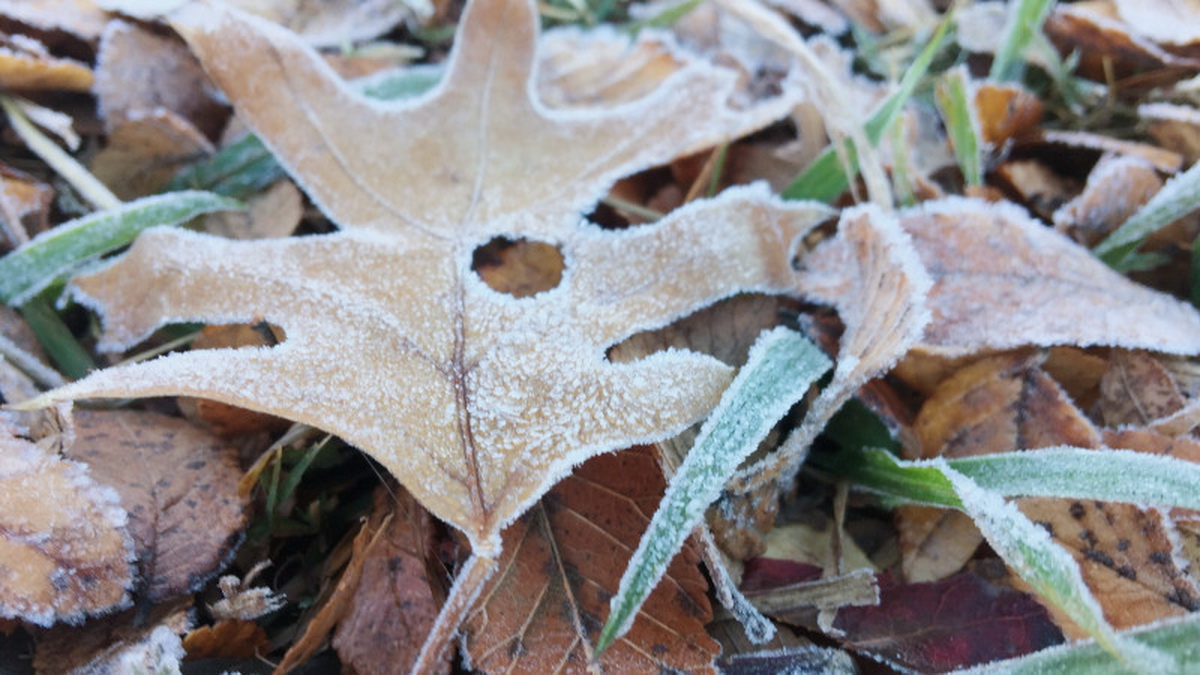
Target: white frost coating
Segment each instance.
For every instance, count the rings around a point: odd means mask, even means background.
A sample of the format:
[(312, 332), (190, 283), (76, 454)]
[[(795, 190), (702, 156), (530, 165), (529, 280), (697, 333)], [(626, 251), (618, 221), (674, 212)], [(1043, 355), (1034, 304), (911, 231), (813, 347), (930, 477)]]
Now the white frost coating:
[(1032, 345), (1114, 346), (1186, 355), (1200, 352), (1200, 314), (1188, 304), (1125, 279), (1069, 239), (1032, 219), (1022, 208), (1007, 202), (995, 204), (954, 196), (900, 212), (901, 225), (912, 235), (918, 254), (935, 282), (927, 301), (933, 317), (919, 348), (947, 356), (976, 352), (983, 348), (1004, 349)]
[(941, 457), (934, 463), (950, 482), (968, 514), (992, 547), (1009, 566), (1040, 595), (1066, 613), (1082, 629), (1128, 664), (1146, 672), (1172, 672), (1176, 664), (1169, 655), (1118, 635), (1104, 618), (1102, 609), (1088, 588), (1074, 559), (1052, 539), (1048, 532), (1031, 521), (1014, 506), (999, 496), (980, 487), (971, 479), (955, 470)]

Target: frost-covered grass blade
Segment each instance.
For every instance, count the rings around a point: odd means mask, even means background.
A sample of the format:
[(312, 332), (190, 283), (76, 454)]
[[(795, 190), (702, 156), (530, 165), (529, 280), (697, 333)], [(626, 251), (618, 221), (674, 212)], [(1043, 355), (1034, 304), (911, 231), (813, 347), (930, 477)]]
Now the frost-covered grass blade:
[(812, 343), (794, 331), (779, 327), (763, 334), (751, 349), (747, 363), (722, 397), (721, 402), (704, 424), (695, 444), (671, 481), (662, 501), (629, 564), (622, 578), (618, 592), (611, 602), (611, 614), (598, 639), (596, 658), (628, 629), (642, 603), (657, 584), (669, 563), (697, 524), (703, 519), (704, 511), (718, 496), (728, 478), (786, 412), (831, 365), (830, 360)]
[(964, 510), (972, 519), (992, 548), (1013, 570), (1041, 596), (1064, 612), (1083, 630), (1108, 652), (1128, 665), (1144, 668), (1146, 672), (1171, 672), (1175, 662), (1167, 655), (1133, 640), (1119, 636), (1104, 618), (1102, 610), (1085, 582), (1074, 558), (1051, 538), (1050, 534), (997, 494), (983, 488), (969, 477), (949, 467), (943, 459), (934, 462), (955, 490)]
[(1171, 179), (1141, 208), (1123, 224), (1093, 249), (1094, 253), (1111, 266), (1119, 271), (1128, 271), (1135, 265), (1135, 250), (1148, 235), (1166, 226), (1200, 207), (1200, 162)]
[(96, 369), (96, 364), (87, 350), (82, 347), (47, 299), (43, 295), (32, 298), (19, 308), (20, 313), (49, 357), (62, 373), (71, 378), (79, 378)]
[(0, 260), (0, 299), (11, 305), (20, 305), (83, 262), (130, 243), (143, 230), (160, 225), (174, 225), (208, 212), (243, 208), (239, 202), (207, 192), (187, 191), (149, 197), (80, 218), (49, 230)]
[(962, 508), (954, 491), (939, 467), (942, 463), (974, 480), (983, 488), (1002, 496), (1033, 496), (1099, 500), (1200, 509), (1200, 496), (1194, 488), (1200, 484), (1200, 465), (1168, 456), (1144, 454), (1127, 450), (1089, 449), (1061, 446), (1033, 451), (994, 454), (953, 460), (919, 461), (901, 461), (885, 451), (844, 452), (833, 458), (822, 459), (821, 463), (863, 487), (895, 498), (950, 508)]
[(936, 101), (961, 170), (967, 185), (976, 186), (982, 185), (983, 175), (979, 126), (972, 101), (972, 87), (965, 67), (956, 67), (944, 75), (936, 90)]
[[(810, 199), (829, 202), (836, 198), (848, 187), (850, 178), (858, 171), (856, 151), (851, 141), (847, 140), (845, 157), (848, 166), (843, 167), (834, 146), (828, 147), (798, 176), (782, 191), (782, 196), (788, 199)], [(892, 94), (873, 112), (864, 125), (865, 136), (872, 145), (877, 145), (887, 130), (897, 119), (904, 105), (912, 96), (943, 44), (953, 20), (952, 11), (943, 20), (927, 44), (910, 66), (901, 80), (897, 90)]]
[(1055, 0), (1019, 0), (1009, 5), (1009, 11), (1001, 44), (995, 55), (989, 74), (989, 78), (1000, 81), (1018, 81), (1023, 73), (1026, 50), (1038, 35)]

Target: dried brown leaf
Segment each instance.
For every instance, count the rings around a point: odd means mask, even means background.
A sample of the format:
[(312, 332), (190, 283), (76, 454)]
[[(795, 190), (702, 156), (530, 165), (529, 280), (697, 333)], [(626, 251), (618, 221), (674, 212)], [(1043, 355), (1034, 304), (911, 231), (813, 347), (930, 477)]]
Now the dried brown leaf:
[[(622, 569), (654, 512), (665, 485), (653, 455), (645, 449), (593, 458), (545, 495), (540, 503), (506, 530), (501, 570), (489, 585), (466, 626), (465, 650), (473, 667), (486, 671), (584, 672), (593, 657), (592, 648), (609, 609), (608, 600), (616, 591)], [(689, 545), (673, 560), (663, 581), (644, 603), (630, 631), (605, 652), (598, 665), (611, 673), (662, 670), (710, 673), (719, 649), (703, 628), (712, 617), (696, 550)]]
[(1101, 381), (1101, 394), (1098, 404), (1097, 411), (1103, 424), (1110, 427), (1131, 426), (1143, 427), (1180, 411), (1185, 406), (1185, 399), (1170, 374), (1160, 361), (1145, 351), (1113, 350), (1107, 369)]
[[(387, 492), (377, 496), (376, 509), (364, 529), (371, 532), (384, 528), (377, 542), (362, 552), (361, 567), (360, 577), (334, 633), (332, 644), (342, 662), (361, 675), (394, 672), (397, 663), (411, 662), (434, 623), (440, 604), (439, 592), (435, 592), (436, 580), (427, 576), (427, 559), (434, 545), (432, 517), (410, 495), (402, 491), (393, 498)], [(444, 661), (438, 670), (449, 671), (449, 663)], [(391, 519), (383, 522), (386, 513)]]
[(134, 572), (127, 516), (115, 491), (98, 483), (81, 463), (67, 461), (27, 441), (12, 436), (7, 429), (0, 429), (0, 570), (0, 617), (21, 619), (44, 627), (60, 622), (79, 623), (85, 618), (129, 606)]
[(97, 58), (95, 92), (99, 112), (109, 134), (127, 121), (144, 118), (165, 111), (181, 118), (211, 137), (225, 118), (225, 106), (214, 97), (213, 86), (197, 60), (180, 40), (159, 35), (132, 23), (116, 20), (109, 23), (101, 37)]
[(1138, 106), (1136, 115), (1146, 126), (1147, 133), (1160, 145), (1174, 150), (1182, 154), (1189, 165), (1200, 159), (1200, 111), (1191, 106), (1177, 105), (1166, 103), (1152, 103)]
[(1084, 191), (1053, 213), (1053, 222), (1059, 231), (1067, 233), (1084, 246), (1093, 246), (1121, 225), (1162, 188), (1163, 182), (1151, 166), (1136, 158), (1127, 156), (1109, 156), (1101, 159), (1089, 174)]
[(1116, 346), (1178, 354), (1200, 353), (1200, 314), (1183, 302), (1134, 283), (1112, 271), (1083, 248), (1038, 223), (1016, 206), (988, 204), (966, 199), (947, 199), (902, 212), (901, 220), (934, 283), (927, 303), (934, 317), (918, 347), (943, 356), (965, 355), (984, 349), (1005, 349), (1028, 345)]
[(106, 147), (95, 155), (91, 168), (93, 175), (109, 187), (118, 198), (129, 200), (153, 194), (163, 187), (185, 166), (211, 155), (214, 149), (206, 137), (185, 119), (168, 110), (160, 108), (150, 111), (139, 111), (129, 114), (111, 130)]
[(270, 641), (265, 630), (257, 622), (234, 619), (228, 619), (217, 622), (210, 626), (202, 626), (187, 633), (182, 642), (188, 660), (196, 660), (217, 658), (252, 659), (265, 655), (270, 649)]
[(66, 450), (69, 457), (87, 463), (96, 479), (116, 489), (129, 516), (129, 524), (141, 579), (140, 593), (153, 602), (197, 590), (222, 569), (241, 540), (248, 505), (237, 496), (236, 487), (241, 474), (235, 450), (211, 434), (181, 419), (140, 411), (78, 411), (76, 415), (75, 442)]
[[(918, 446), (905, 446), (901, 451), (908, 460), (941, 456), (954, 458), (1063, 445), (1099, 447), (1100, 434), (1072, 403), (1060, 386), (1039, 367), (1045, 355), (1011, 353), (986, 358), (963, 368), (940, 384), (924, 404), (912, 426)], [(911, 582), (934, 581), (959, 571), (984, 539), (968, 516), (962, 513), (926, 507), (904, 506), (895, 510), (904, 577)]]
[(1166, 51), (1152, 41), (1132, 32), (1129, 25), (1118, 19), (1114, 7), (1108, 2), (1089, 2), (1085, 3), (1059, 5), (1051, 13), (1043, 27), (1047, 35), (1062, 52), (1079, 52), (1079, 72), (1085, 76), (1098, 81), (1105, 81), (1106, 74), (1120, 78), (1143, 72), (1159, 72), (1162, 85), (1181, 78), (1186, 69), (1195, 69), (1198, 64), (1195, 60), (1177, 56)]
[(1038, 131), (1043, 113), (1043, 105), (1035, 95), (1016, 85), (984, 81), (976, 83), (974, 100), (983, 138), (988, 143), (999, 148), (1010, 140), (1033, 135)]
[(202, 217), (200, 229), (211, 234), (232, 239), (260, 239), (285, 237), (294, 234), (302, 219), (305, 206), (302, 194), (291, 180), (282, 179), (244, 200), (247, 208), (243, 211), (226, 211), (207, 214)]

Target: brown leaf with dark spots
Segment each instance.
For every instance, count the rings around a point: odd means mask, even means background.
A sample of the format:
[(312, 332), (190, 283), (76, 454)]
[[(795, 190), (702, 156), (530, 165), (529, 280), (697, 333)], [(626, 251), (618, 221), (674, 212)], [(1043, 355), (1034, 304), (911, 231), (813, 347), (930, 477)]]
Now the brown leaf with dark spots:
[(1151, 354), (1143, 351), (1113, 350), (1108, 367), (1101, 381), (1101, 396), (1098, 402), (1098, 412), (1103, 424), (1110, 427), (1129, 426), (1144, 426), (1178, 412), (1185, 406), (1185, 399), (1166, 368)]
[[(552, 489), (535, 508), (505, 530), (500, 570), (486, 588), (465, 625), (465, 649), (472, 666), (483, 671), (580, 672), (588, 668), (593, 646), (609, 610), (608, 601), (617, 589), (621, 573), (656, 507), (666, 485), (654, 458), (646, 449), (595, 457)], [(719, 649), (703, 628), (712, 617), (706, 593), (707, 585), (698, 567), (698, 553), (690, 546), (674, 558), (663, 580), (646, 601), (628, 633), (607, 650), (598, 665), (607, 672), (639, 672), (659, 670), (710, 672)]]
[[(361, 553), (364, 558), (361, 562), (361, 575), (334, 634), (332, 644), (342, 662), (360, 675), (393, 673), (398, 665), (412, 662), (436, 618), (444, 591), (436, 593), (433, 584), (427, 573), (427, 558), (433, 547), (433, 519), (406, 490), (400, 489), (395, 494), (383, 491), (377, 494), (375, 510), (364, 529), (373, 533), (382, 525), (384, 529), (375, 544)], [(443, 670), (449, 671), (449, 662), (442, 662)]]
[(82, 464), (65, 460), (0, 428), (0, 615), (4, 618), (18, 618), (43, 627), (63, 621), (79, 624), (84, 618), (128, 606), (134, 578), (126, 514), (112, 490), (98, 483)]
[(246, 504), (237, 495), (236, 486), (241, 474), (235, 450), (211, 434), (181, 419), (139, 411), (80, 411), (76, 413), (76, 441), (66, 452), (71, 458), (87, 463), (96, 479), (116, 488), (127, 511), (143, 586), (141, 591), (148, 600), (157, 601), (196, 590), (222, 569), (240, 542), (246, 519)]
[(1069, 551), (1080, 566), (1084, 579), (1104, 611), (1105, 618), (1117, 629), (1128, 628), (1200, 609), (1200, 586), (1186, 573), (1176, 550), (1177, 536), (1172, 533), (1172, 525), (1158, 509), (1127, 504), (1048, 498), (1023, 498), (1016, 502), (1026, 516), (1049, 530), (1057, 541)]

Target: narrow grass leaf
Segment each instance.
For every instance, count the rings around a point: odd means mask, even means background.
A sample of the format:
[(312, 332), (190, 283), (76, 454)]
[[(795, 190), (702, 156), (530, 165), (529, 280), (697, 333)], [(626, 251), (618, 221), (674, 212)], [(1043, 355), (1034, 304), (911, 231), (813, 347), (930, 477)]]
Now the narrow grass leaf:
[(187, 167), (178, 173), (164, 188), (164, 192), (188, 190), (205, 190), (227, 197), (243, 199), (263, 189), (285, 175), (283, 168), (277, 163), (270, 151), (256, 135), (248, 134), (219, 151), (210, 158)]
[[(993, 674), (1029, 675), (1047, 673), (1088, 673), (1092, 675), (1125, 675), (1130, 672), (1128, 666), (1117, 660), (1094, 641), (1056, 646), (1010, 660), (995, 662), (965, 671), (974, 675)], [(1149, 625), (1118, 633), (1122, 638), (1134, 640), (1172, 656), (1180, 664), (1200, 664), (1200, 614), (1190, 614), (1183, 617)], [(1186, 669), (1175, 669), (1175, 673), (1185, 673)]]
[(140, 232), (153, 226), (178, 224), (204, 213), (242, 208), (240, 203), (211, 193), (188, 191), (148, 197), (68, 222), (45, 232), (0, 260), (0, 300), (11, 305), (20, 305), (83, 262), (130, 243)]
[(989, 74), (990, 78), (999, 81), (1018, 81), (1023, 74), (1026, 50), (1039, 34), (1055, 0), (1019, 0), (1009, 5), (1009, 12), (1000, 46), (996, 52)]
[(1141, 208), (1123, 224), (1093, 249), (1094, 253), (1111, 266), (1120, 270), (1126, 265), (1125, 261), (1146, 236), (1166, 226), (1200, 207), (1200, 161), (1184, 172), (1172, 178)]
[(986, 489), (1008, 496), (1044, 496), (1170, 506), (1200, 510), (1200, 495), (1195, 488), (1200, 482), (1200, 464), (1168, 456), (1113, 449), (1089, 449), (1060, 446), (1031, 451), (980, 456), (947, 461), (952, 468), (968, 476)]
[(81, 378), (97, 367), (91, 356), (79, 343), (45, 296), (37, 296), (27, 302), (18, 309), (28, 325), (49, 357), (62, 373), (72, 379)]
[(969, 477), (953, 469), (943, 459), (934, 461), (953, 486), (966, 512), (973, 520), (993, 549), (1011, 568), (1043, 598), (1064, 612), (1102, 647), (1126, 664), (1154, 672), (1170, 672), (1176, 666), (1170, 656), (1130, 639), (1119, 636), (1104, 618), (1102, 610), (1087, 586), (1073, 557), (1053, 540), (1047, 531), (1033, 522), (999, 495), (983, 488)]
[[(798, 176), (780, 193), (787, 199), (809, 199), (831, 202), (848, 188), (850, 178), (858, 173), (857, 152), (852, 141), (846, 139), (845, 144), (845, 168), (842, 164), (834, 147), (829, 146)], [(897, 89), (873, 112), (864, 125), (864, 131), (868, 141), (874, 146), (879, 143), (887, 129), (891, 127), (927, 72), (934, 58), (941, 49), (953, 20), (953, 11), (946, 15), (928, 43), (909, 67), (902, 78)]]
[(1200, 509), (1200, 496), (1194, 488), (1200, 484), (1200, 465), (1173, 457), (1110, 449), (1091, 449), (1060, 446), (1032, 451), (1002, 453), (950, 460), (903, 461), (883, 450), (844, 451), (832, 456), (813, 457), (822, 466), (853, 481), (861, 487), (902, 500), (949, 508), (963, 508), (939, 467), (942, 463), (974, 480), (983, 488), (1003, 496), (1055, 497), (1156, 505)]
[(962, 173), (967, 184), (974, 186), (982, 185), (983, 172), (982, 167), (980, 129), (972, 99), (972, 89), (967, 70), (961, 66), (952, 69), (945, 74), (936, 89), (935, 98)]
[(716, 499), (728, 478), (769, 432), (776, 423), (833, 364), (816, 346), (799, 334), (785, 328), (778, 328), (762, 334), (750, 351), (747, 362), (704, 424), (693, 447), (673, 477), (621, 580), (618, 592), (611, 602), (611, 612), (598, 640), (596, 658), (629, 628), (639, 608), (661, 578), (666, 568), (695, 526), (702, 521), (705, 509)]

